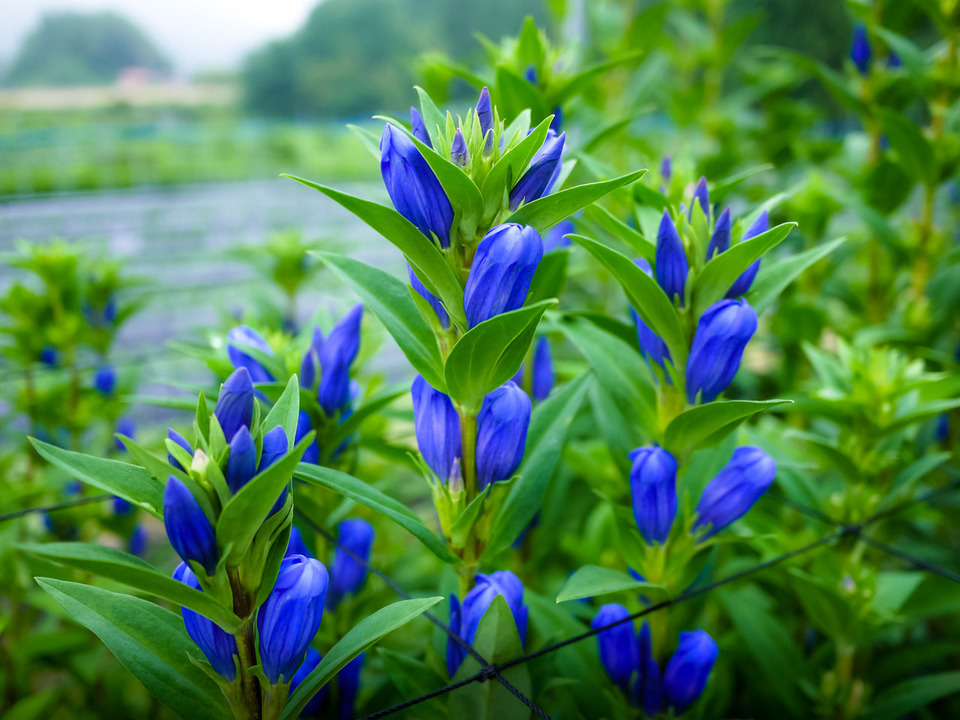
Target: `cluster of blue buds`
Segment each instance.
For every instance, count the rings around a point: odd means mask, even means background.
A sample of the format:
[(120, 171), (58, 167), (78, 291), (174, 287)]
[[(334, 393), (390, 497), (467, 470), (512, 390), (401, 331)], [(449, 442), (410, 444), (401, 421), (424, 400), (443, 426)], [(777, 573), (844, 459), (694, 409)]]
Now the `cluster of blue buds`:
[[(210, 620), (187, 608), (181, 608), (182, 614), (188, 634), (201, 650), (216, 672), (229, 681), (234, 681), (237, 675), (237, 659), (238, 650), (235, 638)], [(186, 562), (181, 562), (173, 574), (175, 579), (194, 589), (203, 591), (194, 573)]]
[(593, 630), (599, 630), (597, 637), (601, 663), (611, 679), (646, 716), (655, 717), (666, 709), (673, 717), (684, 714), (703, 693), (718, 654), (718, 649), (714, 640), (703, 630), (680, 633), (677, 649), (669, 660), (662, 675), (657, 661), (653, 655), (650, 627), (645, 623), (636, 637), (627, 607), (617, 604), (606, 604), (599, 610), (592, 623)]
[[(455, 124), (450, 117), (446, 127), (428, 127), (419, 111), (411, 107), (411, 134), (392, 124), (385, 125), (380, 141), (381, 173), (388, 194), (396, 210), (443, 251), (462, 244), (473, 249), (479, 236), (496, 230), (496, 218), (504, 211), (514, 212), (522, 203), (530, 203), (549, 193), (557, 182), (562, 166), (562, 157), (566, 149), (565, 135), (552, 128), (548, 130), (544, 141), (512, 186), (505, 188), (506, 201), (503, 207), (485, 209), (482, 217), (461, 218), (455, 227), (456, 212), (441, 183), (422, 152), (435, 151), (461, 169), (480, 186), (493, 164), (523, 137), (505, 137), (503, 124), (492, 105), (488, 89), (483, 87), (475, 108)], [(513, 262), (521, 261), (528, 253), (521, 252)]]
[[(471, 646), (475, 640), (481, 620), (497, 596), (501, 596), (505, 599), (515, 621), (521, 645), (525, 647), (528, 622), (528, 606), (523, 603), (524, 587), (519, 578), (511, 571), (499, 571), (489, 574), (477, 574), (475, 587), (468, 592), (461, 603), (454, 593), (450, 598), (450, 630)], [(449, 675), (453, 678), (466, 656), (466, 649), (451, 636), (447, 646), (447, 667)]]
[[(776, 462), (759, 447), (743, 446), (736, 449), (731, 459), (724, 467), (706, 486), (696, 507), (696, 519), (691, 530), (700, 542), (706, 540), (744, 515), (756, 502), (773, 482), (776, 472)], [(666, 543), (672, 531), (677, 511), (677, 461), (670, 452), (655, 445), (636, 449), (629, 455), (632, 462), (630, 481), (634, 518), (645, 543), (650, 546)]]
[(314, 328), (310, 346), (301, 363), (301, 387), (313, 389), (316, 385), (318, 402), (326, 415), (331, 418), (347, 413), (352, 399), (350, 370), (359, 352), (363, 306), (359, 304), (349, 310), (333, 327), (325, 339), (320, 328)]
[(82, 312), (84, 317), (91, 326), (100, 328), (113, 326), (116, 322), (118, 317), (118, 304), (114, 293), (110, 293), (99, 307), (95, 307), (91, 302), (85, 301), (82, 308)]
[[(477, 416), (476, 469), (479, 491), (494, 483), (512, 477), (522, 462), (532, 408), (530, 398), (511, 380), (487, 395)], [(412, 386), (416, 439), (425, 462), (440, 480), (454, 488), (458, 486), (462, 477), (463, 456), (460, 418), (449, 397), (431, 386), (419, 375)]]
[[(748, 292), (759, 270), (759, 258), (741, 273), (726, 292), (725, 298), (713, 304), (700, 314), (685, 367), (686, 394), (689, 404), (712, 402), (732, 383), (740, 364), (745, 348), (756, 331), (758, 322), (756, 313), (743, 296)], [(709, 237), (703, 259), (691, 255), (693, 242), (686, 242), (669, 210), (664, 211), (658, 230), (654, 268), (645, 259), (636, 259), (636, 264), (649, 276), (655, 279), (668, 298), (680, 308), (685, 308), (689, 302), (690, 276), (694, 266), (702, 267), (714, 258), (730, 249), (733, 235), (733, 224), (729, 206), (713, 219), (706, 180), (702, 177), (695, 188), (690, 210), (680, 216), (680, 228), (685, 230), (694, 226), (693, 211), (697, 207), (706, 221)], [(639, 348), (647, 362), (663, 371), (664, 382), (673, 384), (667, 368), (672, 359), (667, 345), (641, 318), (635, 310), (631, 310), (637, 329)], [(743, 234), (741, 243), (769, 230), (769, 216), (764, 210)]]
[[(222, 473), (229, 491), (235, 494), (255, 476), (269, 468), (289, 451), (288, 439), (283, 428), (278, 426), (265, 433), (260, 440), (259, 456), (256, 442), (250, 430), (254, 416), (255, 390), (247, 367), (240, 367), (224, 383), (214, 413), (223, 431), (229, 450)], [(214, 574), (220, 559), (213, 523), (190, 488), (176, 476), (170, 475), (164, 491), (164, 522), (171, 544), (185, 562), (197, 562), (209, 576)], [(188, 441), (173, 430), (169, 430), (168, 460), (174, 468), (183, 472), (190, 471), (173, 455), (174, 446), (183, 449), (187, 455), (194, 456), (194, 450)], [(278, 511), (283, 505), (286, 494), (285, 489), (278, 499), (272, 512)], [(204, 454), (201, 462), (211, 462)]]

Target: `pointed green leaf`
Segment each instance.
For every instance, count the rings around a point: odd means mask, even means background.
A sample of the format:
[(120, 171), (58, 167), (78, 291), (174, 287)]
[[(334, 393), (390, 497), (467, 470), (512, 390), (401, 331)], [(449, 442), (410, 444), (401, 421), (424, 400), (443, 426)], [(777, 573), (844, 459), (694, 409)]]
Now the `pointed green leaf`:
[(587, 565), (577, 570), (566, 580), (558, 594), (556, 601), (558, 603), (589, 598), (593, 598), (624, 591), (637, 591), (663, 589), (659, 585), (637, 580), (629, 574), (620, 571), (593, 565)]
[(750, 401), (742, 400), (716, 401), (688, 409), (673, 419), (666, 429), (663, 446), (675, 455), (682, 456), (695, 450), (714, 446), (720, 442), (748, 418), (757, 413), (790, 404), (791, 400)]

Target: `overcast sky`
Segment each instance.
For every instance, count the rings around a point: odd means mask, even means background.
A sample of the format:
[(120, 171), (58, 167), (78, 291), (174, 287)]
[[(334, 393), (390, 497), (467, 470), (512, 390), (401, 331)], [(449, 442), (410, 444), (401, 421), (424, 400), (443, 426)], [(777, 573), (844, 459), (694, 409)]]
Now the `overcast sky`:
[(271, 39), (289, 34), (300, 26), (318, 0), (0, 0), (0, 59), (9, 60), (15, 53), (25, 35), (34, 27), (45, 12), (60, 10), (113, 10), (125, 15), (147, 33), (171, 59), (179, 74), (187, 75), (202, 69), (226, 69), (235, 66), (246, 52)]

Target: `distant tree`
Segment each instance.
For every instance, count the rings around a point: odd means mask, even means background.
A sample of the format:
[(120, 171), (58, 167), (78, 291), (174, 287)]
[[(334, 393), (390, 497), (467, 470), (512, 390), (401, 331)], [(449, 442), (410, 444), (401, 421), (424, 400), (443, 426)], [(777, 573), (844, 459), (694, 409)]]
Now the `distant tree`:
[(133, 67), (145, 68), (160, 73), (169, 73), (170, 63), (147, 36), (126, 18), (111, 12), (92, 13), (58, 12), (45, 15), (38, 26), (28, 35), (18, 53), (8, 67), (3, 83), (10, 86), (62, 86), (112, 83), (123, 69)]
[(271, 116), (352, 116), (377, 110), (398, 108), (410, 103), (413, 65), (419, 52), (441, 49), (457, 59), (480, 48), (474, 36), (478, 31), (495, 39), (518, 30), (525, 15), (531, 14), (542, 22), (546, 16), (542, 0), (486, 0), (482, 3), (463, 3), (446, 0), (327, 0), (317, 5), (302, 28), (291, 37), (273, 42), (251, 55), (245, 64), (243, 76), (248, 108), (254, 113)]

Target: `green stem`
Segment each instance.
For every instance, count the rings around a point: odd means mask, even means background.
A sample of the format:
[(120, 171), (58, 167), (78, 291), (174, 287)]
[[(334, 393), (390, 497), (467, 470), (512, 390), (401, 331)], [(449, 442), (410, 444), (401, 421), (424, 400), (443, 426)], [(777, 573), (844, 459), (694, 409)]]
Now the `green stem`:
[(241, 690), (250, 720), (262, 720), (262, 699), (259, 678), (247, 671), (257, 665), (256, 647), (252, 617), (254, 608), (250, 598), (243, 586), (236, 570), (228, 570), (233, 599), (234, 612), (245, 621), (239, 632), (235, 634), (240, 662), (240, 676)]
[(478, 488), (476, 461), (477, 419), (476, 414), (461, 410), (460, 416), (462, 451), (462, 458), (461, 473), (464, 483), (467, 506), (477, 496)]

